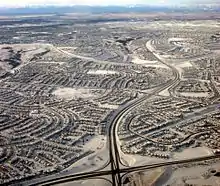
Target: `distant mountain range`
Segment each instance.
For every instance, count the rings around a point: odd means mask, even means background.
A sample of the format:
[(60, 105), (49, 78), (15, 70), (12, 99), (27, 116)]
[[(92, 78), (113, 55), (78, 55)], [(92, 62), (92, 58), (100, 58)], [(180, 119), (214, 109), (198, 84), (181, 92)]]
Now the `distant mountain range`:
[(220, 11), (220, 7), (219, 5), (211, 6), (202, 5), (198, 6), (182, 6), (178, 7), (156, 6), (144, 6), (140, 5), (134, 6), (89, 6), (85, 5), (65, 6), (46, 5), (42, 6), (31, 6), (15, 8), (7, 8), (1, 7), (0, 10), (0, 15), (8, 15), (29, 14), (53, 14), (74, 13), (94, 13), (98, 14), (105, 13), (129, 13), (133, 12), (137, 13), (154, 12), (195, 12), (214, 11), (218, 12)]

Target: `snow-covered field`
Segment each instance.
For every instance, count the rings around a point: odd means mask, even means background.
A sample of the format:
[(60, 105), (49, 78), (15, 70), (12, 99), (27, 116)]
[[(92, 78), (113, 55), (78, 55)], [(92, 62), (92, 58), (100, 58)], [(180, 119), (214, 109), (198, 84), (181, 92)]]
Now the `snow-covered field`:
[(83, 172), (94, 171), (99, 169), (103, 167), (108, 162), (109, 158), (108, 153), (109, 155), (109, 152), (107, 146), (107, 140), (106, 136), (100, 135), (96, 135), (98, 136), (91, 137), (90, 140), (83, 145), (84, 150), (87, 151), (91, 150), (95, 152), (94, 153), (81, 159), (66, 169), (67, 170), (70, 172), (75, 173)]
[(78, 88), (80, 89), (72, 88), (59, 88), (52, 93), (59, 98), (64, 99), (71, 100), (69, 99), (80, 98), (92, 98), (97, 97), (94, 94), (93, 95), (89, 89)]
[(112, 186), (112, 183), (108, 182), (107, 180), (101, 179), (87, 179), (89, 180), (84, 180), (72, 182), (66, 183), (58, 184), (55, 186)]
[(110, 74), (117, 74), (120, 72), (108, 70), (90, 70), (86, 73), (89, 74), (101, 75)]
[(175, 42), (182, 41), (193, 40), (190, 38), (170, 38), (169, 37), (168, 42)]
[(199, 185), (197, 186), (203, 185), (218, 186), (220, 185), (220, 181), (218, 177), (212, 176), (205, 176), (206, 174), (208, 175), (210, 170), (218, 170), (220, 165), (219, 163), (212, 164), (212, 163), (209, 165), (196, 165), (188, 167), (184, 167), (173, 170), (172, 174), (164, 185), (169, 185), (173, 186), (178, 185)]
[(157, 61), (153, 61), (138, 59), (140, 58), (135, 57), (134, 59), (133, 57), (132, 63), (137, 64), (143, 65), (147, 67), (151, 67), (162, 68), (167, 68), (167, 66), (166, 66), (161, 63)]
[(194, 158), (201, 157), (205, 156), (212, 155), (212, 151), (209, 149), (205, 147), (197, 147), (195, 148), (191, 148), (185, 149), (182, 151), (173, 153), (172, 158), (170, 159), (160, 159), (155, 157), (143, 156), (139, 155), (135, 155), (121, 154), (121, 157), (124, 163), (125, 161), (127, 165), (132, 166), (138, 166), (157, 163), (169, 161), (176, 160), (181, 160)]
[(189, 148), (182, 150), (184, 151), (174, 153), (173, 158), (176, 159), (184, 159), (195, 158), (200, 157), (207, 156), (212, 154), (212, 151), (209, 149), (205, 147), (197, 147), (195, 148)]
[(168, 90), (170, 88), (168, 88), (164, 90), (159, 93), (159, 95), (164, 96), (170, 96), (170, 94)]
[(117, 105), (105, 104), (99, 104), (99, 107), (103, 108), (116, 109), (120, 106)]
[(209, 95), (209, 93), (207, 92), (181, 92), (180, 94), (181, 96), (192, 97), (208, 97)]

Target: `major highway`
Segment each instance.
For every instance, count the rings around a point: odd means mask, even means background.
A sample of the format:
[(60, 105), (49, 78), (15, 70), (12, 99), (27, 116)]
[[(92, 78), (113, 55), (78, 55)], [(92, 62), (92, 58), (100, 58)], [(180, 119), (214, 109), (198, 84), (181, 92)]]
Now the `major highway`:
[[(139, 166), (126, 168), (121, 168), (119, 171), (120, 174), (125, 173), (130, 173), (135, 172), (148, 170), (153, 169), (160, 167), (172, 166), (184, 164), (189, 163), (200, 162), (209, 160), (213, 160), (219, 158), (220, 158), (220, 155), (215, 155), (211, 156), (207, 156), (196, 158), (191, 159), (179, 160), (161, 163), (155, 163), (155, 164)], [(111, 175), (115, 173), (111, 170), (106, 170), (108, 171), (98, 171), (83, 173), (71, 175), (60, 177), (55, 178), (48, 181), (44, 181), (40, 182), (37, 184), (29, 184), (29, 186), (41, 185), (42, 186), (48, 186), (60, 184), (70, 182), (81, 180), (94, 178), (98, 177)]]
[(154, 52), (152, 47), (150, 46), (151, 44), (151, 40), (149, 40), (146, 45), (147, 49), (158, 59), (158, 61), (162, 63), (171, 69), (173, 73), (174, 77), (174, 79), (165, 83), (155, 90), (149, 94), (145, 95), (138, 99), (137, 99), (133, 102), (132, 102), (116, 114), (110, 122), (110, 128), (108, 132), (109, 148), (109, 156), (111, 164), (112, 174), (112, 181), (114, 186), (122, 185), (121, 181), (120, 172), (120, 156), (117, 137), (117, 129), (120, 122), (123, 117), (130, 111), (136, 107), (140, 105), (145, 101), (155, 95), (168, 88), (170, 88), (174, 86), (179, 82), (180, 78), (180, 76), (178, 70), (174, 67), (163, 60)]

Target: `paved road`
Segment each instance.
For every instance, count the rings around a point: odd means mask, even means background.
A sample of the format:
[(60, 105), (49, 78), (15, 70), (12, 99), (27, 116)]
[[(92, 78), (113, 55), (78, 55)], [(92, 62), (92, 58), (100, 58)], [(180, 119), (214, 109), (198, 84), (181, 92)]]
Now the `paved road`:
[(122, 66), (126, 65), (127, 66), (132, 64), (129, 63), (124, 63), (126, 62), (121, 63), (109, 61), (101, 60), (96, 59), (92, 57), (88, 57), (75, 54), (69, 52), (56, 47), (52, 45), (51, 46), (52, 48), (57, 51), (67, 55), (70, 57), (82, 59), (89, 61), (92, 61), (98, 63), (111, 64), (120, 65), (124, 65)]
[(149, 40), (146, 45), (147, 49), (158, 59), (158, 61), (162, 63), (171, 69), (173, 73), (174, 77), (174, 79), (164, 84), (149, 94), (142, 97), (131, 103), (126, 107), (115, 115), (112, 119), (109, 131), (108, 130), (109, 150), (109, 155), (111, 164), (112, 174), (112, 181), (114, 186), (122, 185), (121, 181), (120, 172), (120, 148), (118, 144), (117, 135), (117, 129), (120, 122), (123, 117), (130, 111), (134, 109), (148, 99), (149, 99), (153, 96), (168, 88), (170, 89), (178, 83), (180, 79), (180, 75), (177, 69), (171, 65), (165, 62), (159, 55), (155, 53), (153, 48), (151, 45), (152, 40)]
[[(220, 155), (215, 155), (211, 156), (206, 156), (197, 158), (181, 160), (173, 161), (169, 162), (159, 163), (148, 165), (139, 166), (135, 167), (131, 167), (118, 170), (120, 174), (125, 173), (127, 174), (132, 172), (136, 172), (148, 170), (157, 168), (162, 167), (178, 165), (182, 164), (198, 162), (216, 159), (219, 158), (220, 158)], [(97, 171), (85, 173), (78, 174), (65, 176), (63, 177), (56, 178), (52, 180), (48, 181), (44, 181), (40, 182), (37, 184), (30, 184), (27, 186), (37, 186), (35, 185), (48, 186), (55, 185), (80, 180), (98, 177), (103, 176), (107, 176), (113, 174), (112, 170), (109, 170), (105, 171)]]

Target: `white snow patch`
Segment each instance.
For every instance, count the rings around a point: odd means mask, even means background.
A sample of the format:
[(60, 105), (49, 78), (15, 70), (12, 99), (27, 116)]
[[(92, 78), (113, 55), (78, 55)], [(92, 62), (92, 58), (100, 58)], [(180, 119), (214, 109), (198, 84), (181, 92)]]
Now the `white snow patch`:
[(88, 143), (87, 143), (83, 146), (84, 150), (90, 150), (95, 151), (103, 149), (106, 145), (106, 137), (102, 135), (98, 135), (96, 136), (91, 138)]
[(159, 95), (168, 97), (169, 95), (170, 97), (170, 94), (168, 90), (170, 88), (168, 88), (164, 90), (159, 93)]
[(179, 67), (182, 68), (192, 67), (193, 65), (190, 63), (192, 62), (187, 61), (186, 62), (182, 62), (176, 65)]
[(208, 97), (209, 95), (209, 93), (207, 92), (180, 92), (181, 97), (182, 96), (191, 97)]
[(116, 109), (120, 106), (117, 105), (105, 104), (99, 104), (99, 107), (103, 108)]
[(189, 148), (185, 149), (181, 152), (178, 152), (174, 153), (173, 158), (176, 159), (187, 159), (200, 157), (207, 156), (212, 154), (212, 151), (206, 147), (198, 147), (194, 148)]
[(169, 37), (168, 42), (175, 42), (182, 41), (193, 40), (190, 38), (170, 38)]
[(120, 72), (108, 70), (90, 70), (86, 73), (89, 74), (94, 74), (99, 75), (112, 74), (117, 74)]
[(145, 67), (149, 67), (162, 68), (166, 68), (168, 67), (163, 64), (157, 61), (153, 61), (138, 59), (140, 58), (135, 57), (134, 59), (133, 57), (132, 63), (137, 64), (144, 65)]
[(80, 89), (72, 88), (59, 88), (53, 92), (54, 95), (60, 98), (66, 99), (81, 98), (93, 98), (95, 97), (94, 93), (93, 95), (89, 89), (85, 89), (81, 88)]
[(90, 179), (86, 180), (75, 181), (59, 184), (55, 185), (57, 186), (111, 186), (112, 184), (112, 183), (107, 181), (103, 179)]
[(139, 57), (134, 57), (132, 61), (133, 63), (138, 64), (154, 64), (158, 62), (159, 61), (156, 61), (144, 60), (137, 58)]

